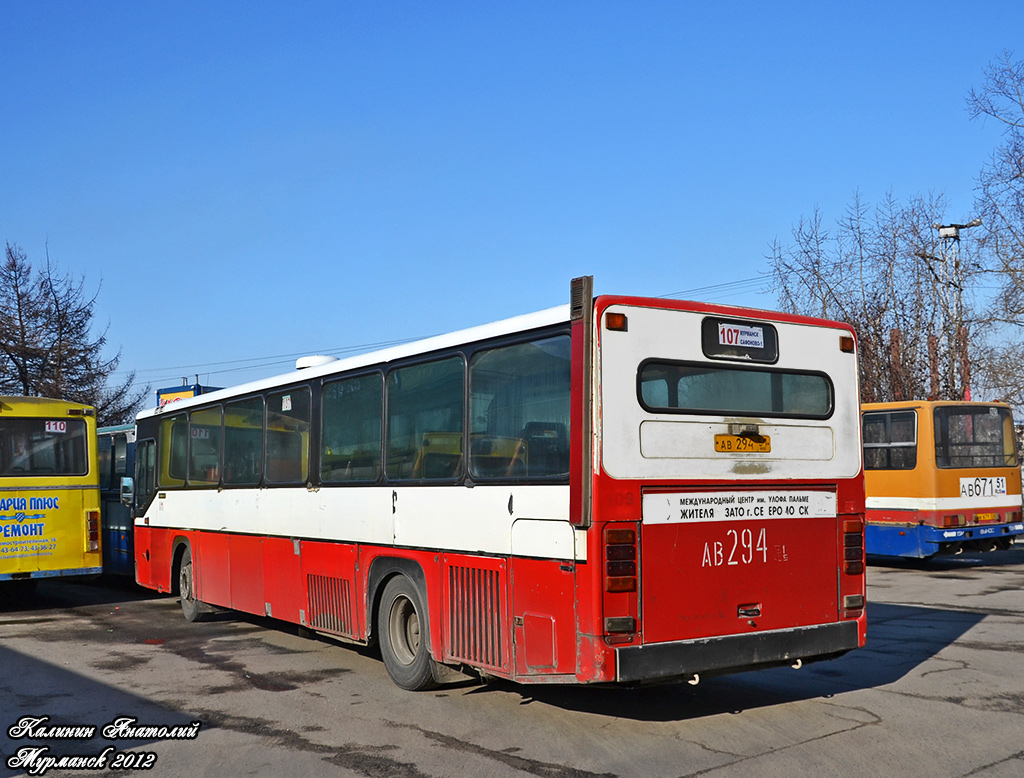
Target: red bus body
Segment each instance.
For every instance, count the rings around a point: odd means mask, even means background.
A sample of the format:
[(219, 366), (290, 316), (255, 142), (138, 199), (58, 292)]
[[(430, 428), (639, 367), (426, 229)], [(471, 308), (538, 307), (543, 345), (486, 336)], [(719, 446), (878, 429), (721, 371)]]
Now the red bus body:
[[(168, 593), (190, 584), (196, 601), (285, 620), (355, 643), (375, 642), (385, 628), (380, 604), (390, 582), (401, 578), (419, 594), (418, 623), (436, 680), (451, 666), (529, 683), (638, 683), (675, 680), (834, 657), (865, 643), (863, 528), (864, 500), (854, 332), (844, 325), (774, 313), (677, 301), (592, 296), (584, 285), (571, 306), (195, 398), (139, 415), (134, 542), (138, 583)], [(458, 367), (457, 357), (468, 367), (468, 428), (426, 436), (407, 475), (392, 478), (393, 399), (388, 393), (383, 401), (385, 464), (371, 483), (328, 485), (328, 431), (322, 418), (331, 381), (372, 371), (389, 392), (403, 386), (393, 371), (427, 360)], [(545, 346), (567, 342), (567, 425), (536, 422), (517, 438), (473, 431), (484, 422), (473, 405), (486, 358), (499, 363), (498, 348), (528, 339)], [(290, 408), (299, 391), (312, 398), (308, 431), (292, 483), (276, 483), (270, 454), (251, 486), (232, 485), (227, 453), (196, 476), (202, 441), (232, 434), (234, 397), (266, 405), (264, 449), (271, 447), (271, 407), (283, 394)], [(751, 368), (769, 383), (774, 412), (688, 408), (671, 381), (714, 398), (713, 383), (746, 380)], [(498, 476), (492, 462), (500, 446), (516, 446), (531, 467), (550, 456), (565, 434), (566, 475), (512, 476), (515, 453)], [(189, 425), (188, 478), (174, 479), (172, 433), (176, 425)], [(425, 450), (462, 463), (438, 482), (417, 469)], [(729, 339), (744, 332), (751, 347), (730, 351)], [(219, 406), (222, 428), (201, 426)], [(191, 583), (181, 577), (184, 561), (191, 561)]]

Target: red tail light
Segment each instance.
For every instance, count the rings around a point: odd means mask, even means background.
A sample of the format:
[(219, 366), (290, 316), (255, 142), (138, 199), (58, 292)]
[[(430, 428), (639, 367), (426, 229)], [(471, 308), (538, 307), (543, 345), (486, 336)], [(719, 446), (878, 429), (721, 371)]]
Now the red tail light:
[(632, 529), (606, 529), (605, 534), (605, 592), (633, 592), (637, 590), (637, 555), (636, 532)]
[(863, 523), (859, 520), (846, 520), (843, 524), (843, 565), (844, 573), (852, 575), (859, 575), (864, 573), (864, 532)]
[(89, 552), (98, 551), (100, 547), (100, 511), (96, 510), (91, 510), (86, 512), (87, 548)]

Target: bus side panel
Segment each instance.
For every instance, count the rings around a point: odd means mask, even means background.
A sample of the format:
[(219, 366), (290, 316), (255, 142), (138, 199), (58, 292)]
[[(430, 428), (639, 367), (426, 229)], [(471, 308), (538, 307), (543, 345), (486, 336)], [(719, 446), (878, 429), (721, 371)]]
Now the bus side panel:
[(868, 555), (916, 557), (914, 558), (924, 558), (934, 555), (939, 549), (938, 543), (928, 544), (922, 531), (922, 527), (910, 524), (896, 524), (891, 522), (874, 523), (870, 511), (865, 529), (865, 544)]
[[(181, 532), (138, 524), (135, 528), (134, 542), (136, 551), (136, 581), (142, 586), (166, 593), (173, 591), (173, 556), (172, 542), (173, 538), (181, 535)], [(196, 541), (192, 541), (194, 547)]]
[(134, 529), (135, 565), (135, 575), (136, 581), (140, 586), (165, 591), (154, 577), (152, 544), (153, 532), (148, 526), (136, 525)]
[[(508, 575), (509, 566), (505, 559), (461, 554), (443, 554), (439, 580), (432, 580), (438, 565), (424, 566), (427, 576), (432, 650), (436, 652), (440, 648), (445, 661), (459, 662), (503, 675), (510, 674), (512, 648), (509, 634)], [(438, 640), (440, 631), (443, 635), (443, 642)]]
[(300, 622), (313, 629), (356, 639), (362, 635), (362, 620), (359, 605), (363, 600), (356, 582), (357, 545), (351, 544), (324, 542), (302, 541), (300, 546), (301, 554), (301, 571), (300, 588), (306, 592), (305, 601), (301, 608), (304, 612), (304, 622), (300, 617)]
[(193, 572), (196, 598), (204, 602), (227, 608), (231, 608), (229, 535), (200, 532), (195, 535), (193, 546)]
[(512, 593), (514, 628), (515, 673), (519, 676), (561, 674), (576, 674), (576, 645), (575, 584), (574, 565), (558, 561), (515, 557), (512, 561)]
[(263, 549), (264, 539), (260, 537), (244, 535), (229, 536), (230, 585), (230, 602), (233, 609), (255, 614), (265, 614), (266, 606), (264, 595), (263, 566)]
[(267, 615), (294, 623), (300, 623), (306, 600), (298, 542), (289, 538), (267, 537), (263, 545), (263, 568), (264, 596), (267, 608)]

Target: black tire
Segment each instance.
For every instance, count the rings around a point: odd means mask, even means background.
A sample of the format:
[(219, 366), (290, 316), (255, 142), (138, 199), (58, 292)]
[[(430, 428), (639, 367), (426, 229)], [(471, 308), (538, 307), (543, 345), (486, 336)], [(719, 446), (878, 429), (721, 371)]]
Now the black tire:
[(204, 603), (195, 598), (193, 567), (190, 550), (186, 550), (180, 563), (178, 579), (181, 608), (186, 621), (191, 622), (201, 621), (208, 610)]
[(381, 597), (377, 621), (381, 653), (386, 670), (397, 686), (410, 691), (421, 691), (437, 687), (434, 669), (435, 664), (429, 653), (429, 633), (425, 612), (418, 587), (403, 575), (398, 575), (388, 582)]

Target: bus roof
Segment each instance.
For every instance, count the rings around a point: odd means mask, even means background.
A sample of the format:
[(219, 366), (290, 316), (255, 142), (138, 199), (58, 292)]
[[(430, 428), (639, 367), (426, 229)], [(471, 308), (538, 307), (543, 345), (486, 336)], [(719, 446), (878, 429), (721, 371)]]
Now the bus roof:
[(123, 424), (101, 427), (96, 430), (99, 435), (112, 434), (120, 432), (125, 432), (134, 429), (134, 423), (130, 423), (128, 424)]
[(65, 408), (88, 409), (93, 410), (92, 406), (77, 402), (53, 398), (30, 396), (0, 396), (0, 414), (14, 410), (20, 413), (30, 411), (42, 413), (51, 412), (55, 407)]
[(311, 367), (211, 392), (191, 398), (185, 398), (171, 404), (140, 412), (137, 418), (145, 418), (220, 399), (254, 393), (282, 385), (341, 372), (461, 345), (554, 325), (569, 321), (569, 305), (563, 305), (541, 311), (428, 338), (376, 351), (369, 352)]
[(862, 403), (862, 410), (868, 411), (909, 409), (927, 407), (954, 406), (995, 406), (1009, 408), (1007, 403), (1000, 401), (945, 400), (905, 400), (897, 401)]

